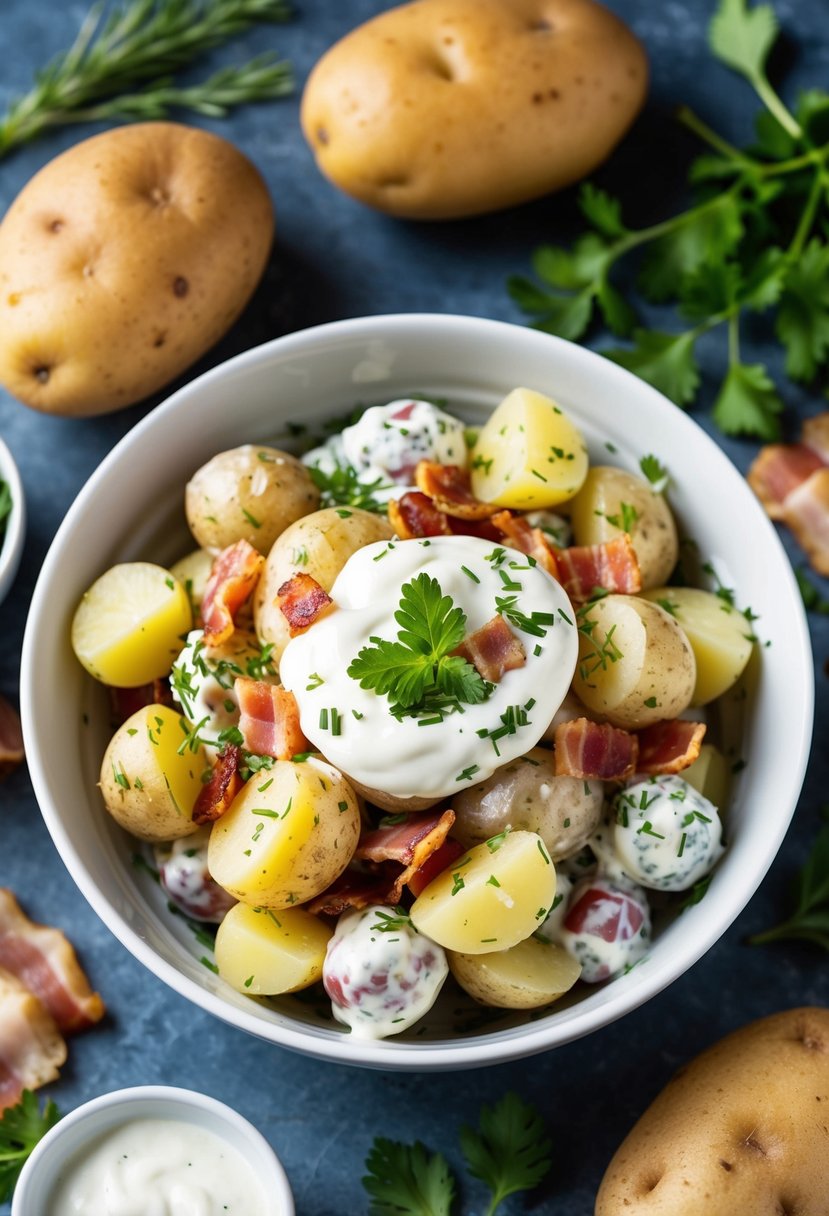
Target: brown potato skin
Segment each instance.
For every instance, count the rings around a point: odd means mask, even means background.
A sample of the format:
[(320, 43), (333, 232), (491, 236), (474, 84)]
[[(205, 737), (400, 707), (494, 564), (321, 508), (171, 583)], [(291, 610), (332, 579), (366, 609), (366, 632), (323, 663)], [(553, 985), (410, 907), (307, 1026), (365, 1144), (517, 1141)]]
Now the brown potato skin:
[(243, 309), (264, 270), (273, 236), (273, 210), (265, 183), (251, 162), (229, 142), (208, 132), (174, 123), (143, 123), (106, 132), (76, 145), (46, 165), (20, 192), (0, 225), (0, 383), (34, 410), (72, 416), (96, 415), (125, 407), (156, 391), (186, 369), (224, 334)]
[(829, 1009), (797, 1008), (756, 1021), (723, 1038), (678, 1072), (645, 1112), (615, 1154), (602, 1181), (595, 1205), (595, 1216), (780, 1216), (823, 1216), (829, 1209), (829, 1173), (826, 1166), (829, 1137)]
[(454, 218), (505, 208), (564, 187), (586, 176), (606, 158), (640, 110), (647, 88), (647, 61), (641, 44), (620, 20), (594, 0), (417, 0), (379, 15), (351, 32), (326, 53), (312, 71), (303, 94), (301, 124), (323, 174), (357, 200), (397, 216), (422, 219)]

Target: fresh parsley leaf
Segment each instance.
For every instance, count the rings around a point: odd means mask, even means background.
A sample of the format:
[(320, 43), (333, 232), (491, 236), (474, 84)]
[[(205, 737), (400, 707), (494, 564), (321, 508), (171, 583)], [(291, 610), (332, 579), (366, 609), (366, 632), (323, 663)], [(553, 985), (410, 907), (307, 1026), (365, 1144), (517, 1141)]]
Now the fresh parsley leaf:
[(602, 236), (612, 239), (623, 237), (629, 233), (621, 218), (621, 202), (588, 182), (581, 187), (578, 200), (580, 208), (585, 217)]
[(679, 405), (685, 406), (692, 401), (699, 385), (700, 376), (694, 352), (695, 336), (692, 331), (678, 334), (670, 334), (641, 329), (633, 333), (633, 349), (616, 348), (603, 352), (611, 359), (644, 379)]
[(829, 824), (820, 829), (809, 856), (793, 884), (794, 910), (790, 916), (780, 924), (753, 936), (748, 940), (753, 944), (762, 944), (785, 939), (798, 939), (808, 941), (829, 951)]
[(484, 1182), (493, 1194), (486, 1216), (492, 1216), (506, 1197), (518, 1191), (529, 1190), (536, 1186), (549, 1170), (551, 1144), (545, 1135), (543, 1122), (537, 1112), (514, 1093), (507, 1093), (494, 1108), (483, 1107), (478, 1131), (463, 1126), (460, 1133), (461, 1147), (471, 1174)]
[(728, 66), (745, 75), (751, 80), (762, 74), (768, 54), (777, 36), (778, 23), (771, 5), (763, 4), (750, 10), (745, 0), (721, 0), (720, 7), (712, 19), (709, 30), (709, 43), (715, 55)]
[(642, 474), (649, 482), (652, 490), (656, 493), (663, 493), (670, 481), (670, 475), (666, 467), (662, 465), (656, 456), (652, 454), (646, 454), (640, 460), (639, 464)]
[(639, 278), (639, 285), (646, 297), (655, 302), (663, 302), (675, 297), (679, 286), (685, 278), (701, 267), (721, 262), (735, 251), (744, 232), (741, 205), (730, 191), (703, 207), (684, 213), (675, 228), (653, 242), (645, 256)]
[(34, 1094), (25, 1089), (18, 1104), (6, 1109), (0, 1119), (0, 1203), (10, 1199), (20, 1172), (37, 1143), (59, 1121), (60, 1113), (53, 1101), (48, 1099), (41, 1110)]
[(829, 356), (829, 246), (816, 238), (809, 242), (798, 259), (787, 266), (783, 286), (783, 291), (777, 315), (776, 332), (786, 350), (786, 371), (794, 380), (811, 381)]
[(369, 1210), (370, 1216), (450, 1216), (455, 1189), (454, 1179), (442, 1154), (429, 1154), (420, 1141), (410, 1146), (383, 1138), (376, 1138), (366, 1160), (367, 1175), (363, 1177), (362, 1183), (372, 1200)]
[(605, 322), (610, 330), (616, 335), (622, 337), (629, 336), (636, 322), (636, 315), (621, 293), (611, 284), (607, 278), (603, 277), (598, 284), (596, 295), (596, 300)]
[(422, 572), (402, 587), (400, 604), (394, 615), (400, 629), (395, 642), (372, 636), (370, 646), (363, 647), (347, 669), (347, 674), (365, 688), (389, 697), (392, 706), (407, 710), (425, 703), (432, 692), (470, 704), (480, 703), (489, 695), (490, 687), (471, 664), (459, 657), (449, 654), (465, 639), (466, 615), (448, 595), (444, 595), (437, 580)]
[(770, 442), (777, 440), (780, 434), (780, 426), (778, 416), (783, 410), (783, 404), (763, 364), (745, 365), (737, 362), (730, 366), (714, 406), (712, 417), (724, 434), (735, 435), (743, 434), (757, 436)]
[(360, 480), (356, 469), (348, 465), (337, 465), (331, 472), (327, 472), (313, 465), (307, 465), (312, 480), (321, 493), (321, 503), (322, 507), (335, 506), (351, 507), (385, 515), (388, 505), (374, 497), (377, 493), (391, 488), (391, 483), (386, 483), (380, 478), (368, 483)]

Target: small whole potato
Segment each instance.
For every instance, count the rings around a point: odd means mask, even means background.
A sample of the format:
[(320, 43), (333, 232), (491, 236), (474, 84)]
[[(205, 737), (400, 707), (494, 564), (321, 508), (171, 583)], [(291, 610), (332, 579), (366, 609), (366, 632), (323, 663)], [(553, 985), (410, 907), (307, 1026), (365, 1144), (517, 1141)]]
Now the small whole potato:
[(801, 1007), (758, 1020), (726, 1036), (679, 1071), (640, 1118), (614, 1155), (600, 1184), (594, 1216), (746, 1216), (816, 1216), (829, 1211), (829, 1174), (827, 1170), (827, 1105), (829, 1101), (829, 1009)]
[(188, 525), (196, 541), (204, 548), (216, 552), (244, 539), (262, 554), (267, 555), (278, 536), (294, 521), (315, 510), (319, 503), (320, 494), (307, 469), (296, 457), (269, 446), (246, 444), (217, 454), (197, 470), (188, 482), (185, 491), (185, 509)]
[(47, 164), (20, 192), (0, 225), (0, 383), (34, 410), (73, 416), (96, 415), (125, 407), (151, 394), (185, 370), (224, 334), (241, 312), (264, 270), (273, 236), (273, 211), (267, 188), (255, 167), (237, 148), (217, 135), (184, 125), (158, 122), (119, 127), (81, 142)]
[(679, 547), (676, 525), (670, 508), (664, 496), (655, 492), (645, 479), (617, 467), (594, 465), (590, 469), (581, 488), (568, 507), (576, 545), (593, 545), (609, 541), (625, 532), (629, 534), (638, 560), (643, 588), (655, 587), (667, 580), (677, 563)]
[(594, 0), (416, 0), (381, 14), (353, 31), (327, 52), (311, 72), (302, 100), (301, 125), (322, 172), (344, 191), (364, 203), (398, 216), (425, 219), (456, 218), (511, 206), (576, 182), (597, 168), (621, 138), (644, 102), (648, 68), (642, 45), (619, 19)]

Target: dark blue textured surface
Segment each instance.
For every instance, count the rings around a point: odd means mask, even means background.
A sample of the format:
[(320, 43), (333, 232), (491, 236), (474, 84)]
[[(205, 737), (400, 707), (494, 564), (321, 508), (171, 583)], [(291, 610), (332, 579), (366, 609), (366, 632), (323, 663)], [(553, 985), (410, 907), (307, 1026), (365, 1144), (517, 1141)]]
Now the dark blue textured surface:
[[(416, 1076), (373, 1073), (307, 1060), (256, 1041), (196, 1010), (156, 980), (124, 950), (86, 904), (63, 867), (40, 818), (25, 769), (0, 786), (0, 883), (16, 890), (33, 916), (65, 927), (109, 1005), (103, 1027), (73, 1042), (63, 1077), (50, 1091), (64, 1110), (113, 1087), (159, 1081), (199, 1088), (232, 1104), (258, 1124), (280, 1153), (292, 1182), (300, 1216), (339, 1216), (368, 1210), (359, 1179), (373, 1135), (422, 1140), (460, 1166), (457, 1129), (511, 1087), (543, 1110), (555, 1147), (549, 1180), (529, 1202), (513, 1201), (512, 1208), (559, 1216), (589, 1216), (603, 1167), (639, 1113), (681, 1062), (718, 1036), (753, 1018), (794, 1004), (829, 1002), (829, 959), (803, 946), (764, 951), (744, 945), (745, 936), (781, 918), (788, 883), (815, 833), (829, 775), (829, 756), (818, 742), (792, 829), (761, 890), (715, 948), (672, 988), (620, 1022), (582, 1041), (530, 1061), (468, 1073)], [(247, 109), (213, 126), (249, 154), (269, 182), (277, 210), (277, 244), (265, 281), (239, 325), (191, 374), (280, 333), (330, 319), (379, 312), (443, 310), (520, 321), (503, 288), (506, 274), (527, 268), (530, 250), (541, 239), (566, 239), (578, 225), (572, 191), (501, 215), (443, 225), (401, 223), (369, 211), (334, 191), (318, 174), (298, 131), (298, 95), (289, 101)], [(683, 171), (694, 146), (670, 118), (676, 104), (685, 101), (729, 138), (747, 140), (756, 103), (749, 89), (711, 61), (704, 43), (710, 5), (702, 0), (612, 0), (613, 9), (630, 23), (649, 49), (654, 79), (646, 111), (598, 180), (635, 201), (633, 220), (666, 215), (682, 195)], [(51, 538), (72, 499), (106, 452), (154, 403), (89, 422), (36, 416), (0, 392), (0, 432), (19, 460), (31, 513), (25, 558), (14, 592), (0, 608), (0, 690), (16, 698), (21, 637), (32, 586)], [(0, 105), (28, 86), (32, 71), (73, 37), (86, 5), (45, 0), (4, 0), (0, 9)], [(261, 29), (219, 56), (230, 59), (273, 47), (293, 62), (301, 85), (314, 61), (341, 33), (388, 6), (378, 0), (297, 0), (298, 15), (290, 26)], [(777, 0), (776, 7), (787, 34), (781, 59), (788, 70), (787, 91), (829, 79), (829, 10), (824, 0)], [(0, 163), (0, 214), (38, 167), (94, 129), (72, 128), (50, 135)], [(823, 666), (829, 652), (829, 618), (815, 617), (812, 622), (817, 688), (816, 740), (826, 738), (829, 703)], [(787, 434), (826, 402), (787, 387)], [(758, 448), (749, 441), (723, 444), (743, 471)], [(484, 1191), (475, 1184), (464, 1192), (464, 1212), (482, 1211)], [(707, 377), (697, 418), (706, 427), (714, 380)], [(706, 372), (714, 373), (721, 355), (716, 340), (705, 347)], [(748, 355), (774, 359), (759, 337)]]

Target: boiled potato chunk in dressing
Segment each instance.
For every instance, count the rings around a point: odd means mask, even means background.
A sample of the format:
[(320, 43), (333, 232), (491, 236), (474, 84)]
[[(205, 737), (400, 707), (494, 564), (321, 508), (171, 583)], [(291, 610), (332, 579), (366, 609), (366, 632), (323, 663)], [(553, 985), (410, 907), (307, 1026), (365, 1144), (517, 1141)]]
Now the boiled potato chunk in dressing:
[(643, 593), (643, 597), (660, 603), (674, 616), (686, 635), (694, 652), (697, 672), (692, 704), (698, 706), (705, 705), (719, 697), (735, 684), (748, 663), (753, 648), (752, 629), (744, 614), (713, 592), (690, 587), (659, 587)]
[(554, 401), (540, 393), (526, 388), (516, 388), (502, 401), (482, 428), (471, 454), (471, 484), (475, 497), (505, 508), (528, 511), (552, 507), (573, 497), (581, 487), (588, 472), (588, 458), (585, 442), (577, 428)]
[(328, 942), (334, 931), (317, 918), (301, 908), (287, 908), (276, 911), (238, 903), (231, 908), (218, 928), (215, 947), (215, 956), (220, 976), (238, 991), (254, 995), (272, 995), (297, 991), (320, 980)]
[(573, 986), (581, 974), (581, 964), (561, 946), (531, 937), (506, 950), (485, 954), (448, 953), (449, 970), (463, 989), (476, 1000), (485, 1005), (502, 1008), (525, 1009), (540, 1008), (555, 1001)]
[(411, 909), (411, 919), (418, 931), (447, 949), (469, 954), (481, 954), (508, 949), (529, 936), (545, 918), (555, 899), (556, 876), (553, 864), (541, 838), (534, 832), (514, 831), (476, 846), (435, 878), (418, 897)]
[(568, 508), (576, 545), (594, 545), (610, 541), (625, 532), (629, 534), (638, 560), (643, 587), (653, 587), (668, 579), (678, 559), (678, 536), (672, 513), (663, 495), (656, 493), (645, 479), (620, 468), (594, 465), (590, 469), (582, 487)]

